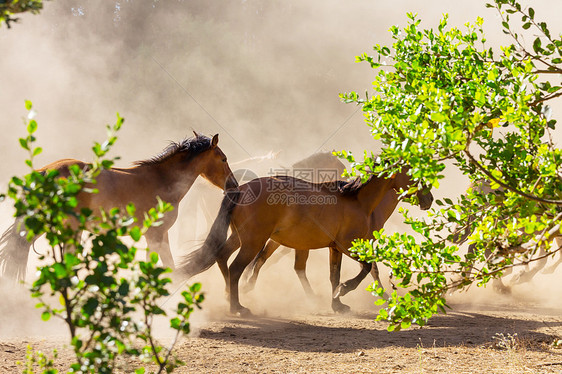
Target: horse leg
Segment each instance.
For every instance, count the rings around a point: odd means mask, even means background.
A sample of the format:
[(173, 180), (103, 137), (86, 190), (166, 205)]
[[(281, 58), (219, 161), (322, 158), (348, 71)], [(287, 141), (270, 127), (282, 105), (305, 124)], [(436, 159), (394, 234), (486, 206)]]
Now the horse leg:
[(382, 286), (382, 283), (380, 279), (380, 276), (377, 264), (374, 261), (371, 265), (371, 270), (370, 272), (373, 279), (373, 280), (377, 282), (379, 286)]
[(302, 286), (307, 296), (312, 297), (316, 297), (311, 287), (306, 275), (306, 263), (308, 259), (310, 250), (295, 250), (295, 258), (294, 269), (298, 276)]
[(17, 219), (2, 235), (0, 238), (0, 245), (4, 245), (0, 252), (0, 274), (3, 274), (7, 278), (17, 282), (25, 281), (30, 246), (34, 243), (37, 238), (34, 238), (31, 243), (26, 240), (26, 233), (23, 220)]
[(505, 285), (502, 280), (501, 278), (494, 278), (492, 282), (492, 286), (494, 290), (495, 291), (501, 294), (503, 294), (507, 295), (511, 294), (511, 287)]
[[(470, 265), (468, 265), (462, 269), (461, 278), (464, 278), (468, 276), (472, 271), (474, 267)], [(466, 258), (467, 256), (467, 258), (474, 255), (475, 249), (475, 245), (473, 244), (471, 244), (468, 246)], [(488, 250), (487, 255), (485, 256), (488, 256), (489, 252)]]
[(237, 234), (234, 230), (227, 240), (224, 245), (226, 249), (221, 252), (216, 261), (225, 281), (225, 292), (228, 296), (229, 290), (229, 277), (228, 260), (231, 255), (239, 248), (240, 242)]
[(543, 258), (535, 262), (533, 267), (531, 268), (528, 264), (525, 266), (525, 270), (523, 270), (516, 275), (511, 283), (513, 285), (530, 282), (536, 274), (540, 271), (546, 266), (549, 257), (544, 257), (546, 254), (546, 250), (542, 247), (541, 247), (538, 254), (537, 253), (538, 257), (543, 257)]
[(265, 244), (268, 238), (267, 237), (261, 240), (253, 238), (245, 238), (240, 237), (241, 244), (241, 248), (237, 256), (229, 267), (230, 297), (230, 313), (237, 314), (243, 316), (251, 315), (251, 312), (240, 304), (239, 297), (239, 281), (242, 274), (247, 265), (252, 261)]
[[(511, 294), (511, 289), (510, 287), (505, 285), (502, 280), (501, 277), (499, 278), (495, 278), (492, 280), (492, 284), (493, 290), (501, 294), (503, 294), (507, 295)], [(503, 272), (502, 277), (506, 275), (510, 275), (513, 270), (513, 268), (508, 268), (510, 269), (507, 269)], [(489, 258), (491, 254), (490, 250), (486, 250), (484, 255), (488, 258)], [(474, 252), (474, 246), (470, 244), (469, 248), (469, 252), (470, 251)]]
[(556, 262), (548, 267), (543, 269), (541, 273), (544, 274), (553, 274), (557, 268), (562, 262), (562, 256), (560, 256), (560, 257), (557, 262)]
[(332, 308), (334, 312), (339, 313), (344, 313), (349, 311), (350, 307), (344, 304), (339, 300), (339, 296), (334, 296), (339, 285), (340, 278), (341, 268), (342, 253), (334, 247), (330, 247), (330, 280), (332, 287)]
[(244, 287), (244, 292), (248, 292), (253, 290), (259, 274), (260, 270), (267, 260), (275, 251), (280, 245), (280, 244), (270, 239), (265, 246), (258, 254), (253, 260), (249, 266), (250, 268), (251, 274), (248, 278)]
[[(511, 294), (511, 287), (505, 285), (502, 280), (501, 277), (499, 278), (495, 278), (492, 280), (492, 284), (493, 290), (501, 294), (503, 294), (507, 295)], [(502, 275), (503, 278), (503, 276), (511, 274), (513, 270), (513, 268), (509, 268), (504, 271)], [(486, 252), (486, 256), (488, 257), (490, 253), (491, 252)]]
[(168, 267), (174, 270), (175, 268), (174, 261), (170, 249), (168, 234), (168, 231), (154, 230), (148, 230), (145, 235), (148, 247), (147, 254), (147, 262), (149, 259), (150, 251), (156, 252), (159, 256), (161, 260), (164, 267)]
[[(556, 262), (552, 265), (542, 271), (543, 274), (552, 274), (556, 269), (562, 262), (562, 255), (560, 255), (558, 261)], [(553, 256), (554, 258), (554, 254), (562, 248), (562, 244), (558, 244), (560, 239), (561, 243), (562, 241), (562, 237), (557, 237), (553, 239), (556, 246), (556, 248), (551, 252), (553, 252)]]
[(337, 287), (333, 297), (337, 298), (343, 296), (349, 292), (357, 288), (361, 282), (362, 282), (372, 269), (372, 264), (365, 262), (360, 262), (361, 266), (360, 273), (355, 277), (341, 284)]
[[(374, 262), (370, 265), (372, 266), (371, 271), (371, 275), (374, 281), (376, 281), (379, 287), (382, 287), (382, 283), (380, 279), (378, 266), (377, 266), (376, 262)], [(388, 293), (385, 291), (383, 294), (383, 298), (388, 299), (389, 297)]]

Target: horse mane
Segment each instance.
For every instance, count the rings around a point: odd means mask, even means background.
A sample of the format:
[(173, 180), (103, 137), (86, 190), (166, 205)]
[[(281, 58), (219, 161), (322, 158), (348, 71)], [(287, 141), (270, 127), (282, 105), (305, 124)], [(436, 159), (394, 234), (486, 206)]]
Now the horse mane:
[(368, 178), (366, 182), (363, 183), (361, 177), (358, 177), (353, 180), (348, 182), (344, 181), (338, 181), (335, 183), (340, 182), (337, 186), (338, 192), (345, 196), (349, 196), (356, 195), (360, 191), (362, 187), (371, 182), (375, 175), (371, 174)]
[[(343, 195), (356, 195), (361, 189), (364, 186), (373, 180), (376, 176), (371, 172), (368, 178), (363, 184), (361, 176), (359, 176), (353, 180), (343, 184), (337, 186), (339, 192)], [(371, 158), (378, 164), (380, 155), (372, 155)]]
[(147, 166), (159, 164), (167, 160), (180, 152), (189, 152), (185, 159), (187, 161), (201, 153), (211, 148), (211, 140), (208, 136), (200, 135), (196, 137), (187, 138), (179, 142), (172, 142), (159, 154), (151, 158), (145, 160), (135, 161), (133, 164), (137, 166)]

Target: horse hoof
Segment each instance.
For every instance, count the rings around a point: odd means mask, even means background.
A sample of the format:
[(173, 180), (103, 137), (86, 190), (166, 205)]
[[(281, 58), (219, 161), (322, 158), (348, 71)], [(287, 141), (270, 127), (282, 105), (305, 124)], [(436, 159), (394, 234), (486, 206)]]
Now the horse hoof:
[(236, 309), (231, 309), (231, 313), (236, 316), (239, 317), (245, 318), (248, 317), (252, 317), (253, 315), (250, 310), (244, 307), (240, 307)]
[(336, 303), (332, 303), (332, 308), (335, 313), (342, 314), (346, 314), (350, 312), (351, 308), (347, 305), (344, 304), (340, 302)]

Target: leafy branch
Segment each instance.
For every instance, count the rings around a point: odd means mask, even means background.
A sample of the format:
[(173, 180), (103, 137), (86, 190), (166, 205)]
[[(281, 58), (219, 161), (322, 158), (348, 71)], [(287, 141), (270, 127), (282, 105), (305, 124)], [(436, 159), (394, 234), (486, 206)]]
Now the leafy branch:
[[(115, 208), (96, 215), (89, 209), (77, 210), (79, 193), (96, 193), (95, 180), (101, 171), (112, 166), (115, 159), (105, 158), (117, 138), (116, 134), (124, 120), (118, 115), (115, 125), (107, 127), (108, 139), (102, 143), (95, 143), (93, 147), (95, 160), (86, 167), (70, 166), (68, 176), (63, 177), (56, 171), (36, 172), (33, 168), (33, 158), (41, 152), (34, 146), (37, 124), (31, 115), (26, 119), (27, 137), (20, 139), (20, 144), (29, 154), (26, 164), (33, 170), (23, 178), (13, 177), (9, 185), (8, 196), (14, 200), (16, 215), (24, 223), (29, 241), (44, 234), (51, 248), (41, 257), (50, 261), (38, 268), (38, 277), (31, 285), (32, 296), (40, 301), (36, 306), (43, 309), (41, 317), (45, 320), (55, 317), (65, 321), (77, 362), (71, 365), (71, 371), (78, 373), (113, 373), (118, 357), (140, 358), (157, 365), (158, 373), (169, 372), (183, 363), (172, 355), (173, 347), (180, 335), (190, 333), (189, 316), (204, 300), (200, 284), (194, 284), (181, 294), (182, 298), (170, 320), (170, 327), (176, 330), (175, 343), (165, 350), (154, 337), (152, 327), (154, 316), (167, 316), (169, 312), (159, 306), (161, 298), (171, 296), (168, 290), (171, 280), (166, 275), (172, 270), (158, 266), (158, 255), (152, 252), (148, 261), (136, 261), (137, 247), (123, 244), (120, 237), (130, 236), (136, 244), (144, 233), (159, 222), (173, 206), (160, 200), (156, 207), (150, 209), (141, 223), (136, 222), (134, 205), (128, 205), (124, 213)], [(58, 296), (60, 305), (52, 305), (52, 296)], [(32, 104), (26, 101), (26, 108), (32, 114)], [(82, 239), (82, 231), (88, 232), (87, 238)], [(139, 348), (139, 341), (145, 342), (145, 346)], [(143, 319), (137, 320), (138, 313), (142, 313)], [(145, 372), (142, 367), (137, 373)]]
[[(422, 324), (432, 315), (445, 310), (445, 292), (452, 289), (464, 289), (475, 283), (483, 285), (512, 267), (528, 264), (551, 255), (550, 245), (553, 237), (560, 235), (562, 195), (562, 152), (553, 140), (551, 131), (556, 128), (556, 119), (550, 118), (551, 109), (546, 103), (562, 95), (561, 86), (539, 77), (544, 71), (547, 78), (561, 70), (562, 39), (555, 39), (545, 23), (538, 21), (532, 8), (523, 9), (516, 0), (496, 0), (489, 6), (500, 12), (502, 30), (513, 38), (514, 44), (501, 47), (499, 53), (486, 45), (482, 18), (478, 17), (474, 24), (467, 23), (464, 30), (448, 26), (448, 16), (444, 16), (435, 29), (421, 29), (421, 20), (409, 12), (409, 24), (401, 29), (395, 26), (390, 29), (394, 43), (391, 47), (374, 45), (375, 56), (363, 54), (356, 60), (369, 63), (377, 72), (373, 85), (374, 94), (361, 98), (354, 92), (340, 95), (343, 101), (360, 105), (373, 135), (383, 146), (377, 163), (366, 151), (363, 161), (358, 161), (349, 152), (341, 152), (353, 165), (353, 173), (362, 174), (369, 170), (379, 173), (391, 173), (406, 167), (415, 183), (410, 192), (425, 186), (439, 187), (449, 161), (465, 175), (472, 186), (458, 198), (435, 202), (442, 207), (430, 210), (427, 219), (412, 218), (404, 211), (405, 222), (419, 235), (375, 233), (375, 241), (357, 241), (352, 250), (362, 260), (380, 262), (388, 266), (397, 286), (409, 290), (403, 297), (396, 293), (376, 303), (387, 306), (379, 311), (379, 319), (391, 321), (390, 329), (406, 328), (412, 323)], [(531, 50), (527, 49), (513, 23), (513, 14), (521, 17), (524, 32), (532, 27), (540, 30), (541, 36), (535, 39)], [(462, 236), (474, 251), (459, 256), (459, 245), (455, 244)], [(381, 298), (385, 295), (385, 289), (376, 284), (372, 291)]]

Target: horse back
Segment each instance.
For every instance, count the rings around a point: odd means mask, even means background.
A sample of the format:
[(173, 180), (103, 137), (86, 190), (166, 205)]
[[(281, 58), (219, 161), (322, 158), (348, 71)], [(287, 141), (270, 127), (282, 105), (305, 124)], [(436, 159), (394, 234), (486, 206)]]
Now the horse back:
[(357, 197), (353, 195), (344, 195), (335, 189), (331, 189), (325, 184), (316, 184), (290, 177), (266, 177), (253, 180), (239, 187), (240, 198), (232, 214), (232, 222), (241, 236), (243, 242), (246, 235), (269, 237), (281, 244), (292, 248), (301, 249), (321, 248), (331, 245), (335, 240), (339, 241), (340, 231), (352, 228), (354, 232), (360, 230), (359, 234), (363, 235), (368, 231), (367, 218), (359, 215), (363, 210), (358, 209)]
[(58, 171), (61, 177), (68, 177), (70, 173), (68, 168), (73, 165), (77, 165), (80, 169), (85, 170), (89, 167), (89, 164), (79, 160), (73, 159), (61, 159), (44, 166), (41, 168), (37, 169), (38, 172), (43, 173), (49, 170), (54, 170)]

